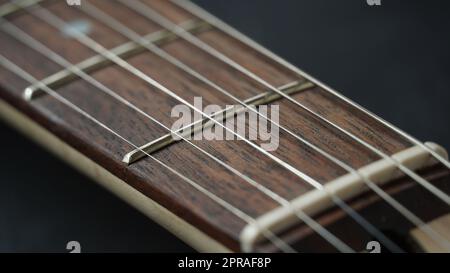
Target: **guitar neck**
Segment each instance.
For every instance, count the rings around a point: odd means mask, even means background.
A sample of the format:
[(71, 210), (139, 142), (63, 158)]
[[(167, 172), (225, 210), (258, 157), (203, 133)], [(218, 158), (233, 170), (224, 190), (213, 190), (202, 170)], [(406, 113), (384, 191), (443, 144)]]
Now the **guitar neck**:
[[(449, 213), (446, 197), (437, 193), (450, 193), (445, 149), (431, 143), (422, 144), (258, 45), (192, 4), (184, 1), (83, 1), (81, 6), (68, 6), (65, 1), (41, 1), (33, 0), (0, 6), (1, 20), (0, 113), (10, 123), (88, 175), (199, 250), (206, 251), (361, 251), (374, 236), (351, 217), (353, 211), (374, 225), (411, 239), (416, 224), (399, 215), (398, 209), (387, 201), (380, 192), (400, 201), (426, 223)], [(271, 122), (268, 140), (250, 139), (253, 128), (249, 121), (244, 124), (244, 137), (224, 125), (225, 121), (238, 119), (249, 106), (279, 110), (270, 114)], [(174, 134), (173, 125), (179, 119), (172, 113), (183, 104), (193, 118)], [(212, 119), (205, 109), (212, 104), (228, 115)], [(405, 246), (409, 250), (426, 249), (420, 242)], [(425, 187), (417, 182), (416, 172), (432, 187)], [(206, 130), (215, 131), (209, 140), (201, 137)], [(218, 131), (230, 138), (225, 141), (217, 138)], [(264, 149), (264, 144), (275, 144), (275, 149)], [(417, 200), (427, 200), (419, 206)]]

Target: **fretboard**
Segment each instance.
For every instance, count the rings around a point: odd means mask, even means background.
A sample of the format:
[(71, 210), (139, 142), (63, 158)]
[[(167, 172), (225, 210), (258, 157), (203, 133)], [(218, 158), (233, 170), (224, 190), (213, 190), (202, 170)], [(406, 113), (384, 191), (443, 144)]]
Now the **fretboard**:
[[(64, 1), (27, 0), (13, 4), (0, 1), (1, 27), (0, 96), (2, 100), (2, 112), (13, 125), (59, 145), (63, 151), (53, 147), (54, 152), (89, 174), (190, 243), (201, 250), (264, 251), (361, 251), (374, 236), (393, 252), (401, 248), (379, 229), (394, 229), (406, 236), (421, 223), (426, 223), (450, 212), (448, 205), (450, 187), (444, 183), (448, 170), (445, 151), (435, 144), (423, 144), (375, 116), (269, 52), (188, 2), (182, 1), (121, 1), (82, 0), (80, 6), (70, 6)], [(246, 124), (247, 134), (241, 135), (223, 128), (226, 120), (237, 117), (251, 106), (254, 110), (263, 105), (280, 107), (278, 121), (270, 126), (278, 128), (277, 149), (267, 151), (261, 148), (264, 141), (250, 139), (252, 125)], [(172, 110), (179, 105), (187, 106), (198, 117), (174, 138)], [(218, 120), (202, 112), (205, 105), (218, 105), (224, 114), (231, 104), (239, 108)], [(196, 139), (195, 135), (212, 128), (233, 136), (232, 140)], [(400, 206), (413, 213), (422, 222), (412, 221)], [(196, 98), (202, 98), (202, 106), (196, 110)], [(416, 199), (427, 200), (421, 207), (415, 204)]]

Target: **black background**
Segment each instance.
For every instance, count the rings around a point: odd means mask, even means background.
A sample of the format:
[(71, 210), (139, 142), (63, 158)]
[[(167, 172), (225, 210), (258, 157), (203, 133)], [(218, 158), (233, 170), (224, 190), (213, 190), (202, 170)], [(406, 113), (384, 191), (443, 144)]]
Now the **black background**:
[[(382, 6), (368, 6), (365, 0), (293, 0), (289, 1), (223, 0), (200, 0), (195, 2), (297, 66), (413, 135), (422, 140), (432, 140), (450, 149), (450, 132), (448, 124), (450, 113), (450, 38), (450, 6), (447, 1), (382, 0)], [(118, 252), (193, 251), (189, 247), (124, 203), (5, 125), (0, 122), (0, 252), (66, 252), (66, 242), (74, 240), (81, 242), (83, 252)]]

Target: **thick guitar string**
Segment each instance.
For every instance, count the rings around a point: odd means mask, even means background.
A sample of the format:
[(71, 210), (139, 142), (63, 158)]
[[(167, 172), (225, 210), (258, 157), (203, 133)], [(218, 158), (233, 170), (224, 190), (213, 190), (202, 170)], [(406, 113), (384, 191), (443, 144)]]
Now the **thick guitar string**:
[(355, 107), (397, 133), (404, 137), (412, 143), (421, 147), (432, 155), (437, 160), (448, 168), (450, 168), (450, 161), (446, 159), (429, 147), (424, 143), (391, 123), (383, 119), (362, 106), (353, 101), (316, 79), (312, 76), (293, 65), (284, 59), (276, 55), (261, 45), (251, 39), (213, 15), (198, 6), (190, 1), (178, 0), (169, 0), (181, 8), (204, 20), (213, 26), (249, 46), (300, 76), (323, 88), (326, 91)]
[[(98, 125), (127, 143), (134, 148), (139, 150), (147, 156), (185, 181), (200, 192), (204, 194), (217, 203), (241, 219), (249, 224), (254, 224), (259, 228), (257, 221), (253, 218), (224, 200), (214, 194), (180, 173), (174, 169), (143, 150), (101, 122), (96, 119), (86, 112), (63, 97), (43, 83), (35, 78), (31, 75), (0, 54), (0, 64), (5, 68), (19, 76), (32, 84), (36, 84), (46, 93), (58, 101), (62, 103)], [(285, 252), (296, 252), (288, 244), (274, 234), (269, 230), (261, 229), (262, 234), (276, 246), (281, 250)]]
[[(273, 121), (266, 116), (244, 102), (240, 100), (229, 92), (225, 90), (190, 68), (180, 61), (164, 51), (115, 19), (109, 15), (92, 5), (86, 0), (85, 0), (81, 9), (83, 11), (92, 17), (102, 22), (106, 25), (144, 47), (145, 48), (184, 71), (212, 87), (241, 104), (250, 110), (261, 116), (290, 134), (318, 152), (328, 157), (329, 155), (299, 136), (295, 134), (279, 124)], [(338, 197), (325, 188), (326, 192), (332, 199), (339, 206), (367, 231), (373, 236), (382, 242), (387, 248), (393, 252), (403, 252), (400, 247), (393, 242), (374, 226), (366, 220)], [(286, 202), (291, 206), (289, 201), (285, 200), (281, 200), (284, 204)], [(358, 172), (362, 179), (368, 179), (364, 177)], [(172, 132), (170, 129), (163, 125), (160, 125), (167, 129)], [(354, 172), (354, 170), (346, 170), (349, 172)], [(194, 145), (193, 146), (200, 150), (200, 148)]]
[(172, 22), (146, 5), (137, 0), (131, 1), (117, 0), (122, 4), (132, 9), (180, 37), (199, 48), (218, 59), (271, 90), (285, 98), (292, 103), (300, 107), (353, 139), (371, 150), (381, 157), (393, 163), (404, 173), (413, 179), (448, 205), (450, 205), (450, 197), (445, 193), (412, 171), (397, 160), (391, 157), (375, 147), (317, 113), (281, 91), (258, 76), (207, 44)]
[[(168, 130), (172, 132), (169, 128), (164, 125), (109, 89), (71, 64), (60, 56), (31, 37), (18, 28), (7, 22), (5, 22), (1, 25), (6, 32), (26, 45), (27, 45), (58, 63), (64, 67), (66, 67), (104, 92), (144, 115)], [(192, 145), (197, 148), (233, 173), (238, 175), (243, 179), (279, 203), (283, 206), (287, 206), (291, 208), (295, 214), (299, 218), (338, 249), (340, 252), (353, 252), (353, 250), (307, 215), (302, 210), (294, 210), (290, 202), (246, 176), (240, 173), (232, 167), (227, 165), (198, 147), (192, 143), (188, 142)], [(393, 248), (395, 250), (400, 252), (400, 248)], [(386, 246), (390, 246), (389, 242), (387, 242)]]
[[(92, 48), (98, 52), (103, 55), (105, 55), (107, 50), (102, 47), (102, 46), (91, 40), (87, 37), (84, 37), (85, 39), (79, 41), (81, 42)], [(59, 19), (48, 11), (46, 11), (44, 16), (38, 16), (45, 21), (50, 17), (54, 19), (49, 21), (57, 21), (55, 22), (52, 23), (57, 27), (60, 28), (60, 25), (66, 25), (64, 24), (66, 23)], [(143, 78), (144, 79), (148, 77), (146, 75), (142, 76), (140, 73), (136, 74), (134, 70), (133, 66), (131, 71), (129, 67), (121, 65), (121, 63), (116, 60), (112, 60), (139, 77)], [(442, 240), (442, 237), (435, 234), (430, 234), (431, 236), (432, 237), (439, 241)], [(111, 59), (114, 57), (106, 56), (107, 58)], [(80, 35), (78, 38), (85, 36), (86, 35)], [(191, 106), (195, 111), (196, 109), (197, 108)], [(171, 92), (170, 90), (166, 90), (167, 92)], [(416, 221), (416, 223), (420, 223), (420, 221)], [(427, 230), (426, 226), (423, 230)], [(160, 89), (164, 88), (161, 85)], [(151, 84), (155, 85), (154, 83), (150, 82)], [(59, 23), (60, 20), (63, 23)], [(159, 82), (155, 84), (159, 85)], [(178, 100), (183, 100), (179, 98), (178, 98)], [(183, 103), (187, 104), (189, 103), (185, 102)], [(217, 121), (213, 120), (211, 121), (215, 122)], [(89, 42), (91, 43), (87, 43), (86, 40)], [(101, 49), (103, 50), (99, 50), (99, 48)], [(125, 61), (125, 65), (127, 64)], [(252, 144), (254, 143), (249, 142)], [(204, 115), (204, 113), (201, 114)], [(431, 232), (426, 232), (429, 233)]]
[[(426, 227), (424, 222), (405, 207), (397, 201), (391, 197), (373, 182), (369, 181), (366, 177), (362, 177), (364, 182), (381, 197), (386, 201), (404, 216), (411, 222), (428, 234), (436, 240), (439, 244), (443, 244), (443, 242), (449, 242), (441, 236), (433, 232), (431, 232), (435, 234), (429, 234), (430, 229)], [(154, 18), (149, 18), (147, 12), (156, 13), (148, 7), (144, 5), (132, 8), (129, 4), (131, 2), (118, 1), (129, 7), (142, 15), (143, 15), (151, 20), (156, 22)], [(330, 155), (323, 151), (320, 151), (320, 153), (326, 156), (335, 163), (347, 170), (347, 171), (358, 174), (361, 178), (361, 176), (356, 170), (340, 160)], [(194, 36), (169, 21), (168, 23), (173, 25), (181, 31), (187, 34), (202, 43), (204, 43), (199, 40)], [(159, 22), (158, 23), (164, 28), (173, 32), (178, 35), (175, 31), (164, 24)], [(156, 14), (157, 17), (162, 17), (162, 15)], [(132, 3), (138, 3), (136, 0)], [(162, 18), (163, 21), (168, 19)], [(196, 73), (196, 77), (200, 74)], [(315, 147), (315, 151), (319, 148)], [(252, 109), (252, 106), (247, 108)], [(446, 248), (449, 248), (448, 243)], [(312, 114), (317, 115), (316, 112)], [(376, 149), (373, 146), (372, 149)], [(205, 50), (204, 48), (201, 49)], [(214, 85), (216, 87), (218, 86)]]

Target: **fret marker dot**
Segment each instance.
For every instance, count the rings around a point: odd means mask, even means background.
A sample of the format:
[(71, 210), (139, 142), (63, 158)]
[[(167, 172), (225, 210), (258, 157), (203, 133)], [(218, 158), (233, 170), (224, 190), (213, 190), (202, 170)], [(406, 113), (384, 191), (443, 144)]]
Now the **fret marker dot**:
[(75, 20), (65, 25), (61, 31), (63, 36), (67, 38), (76, 38), (81, 33), (85, 35), (88, 35), (91, 31), (91, 25), (88, 21), (84, 20)]

